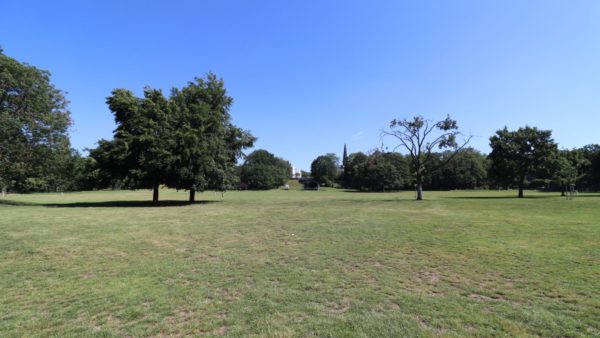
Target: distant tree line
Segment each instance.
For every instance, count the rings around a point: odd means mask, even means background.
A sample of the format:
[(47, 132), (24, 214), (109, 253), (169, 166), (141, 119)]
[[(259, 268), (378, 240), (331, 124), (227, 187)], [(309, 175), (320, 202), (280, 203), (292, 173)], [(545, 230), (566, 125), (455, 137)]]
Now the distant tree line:
[[(465, 147), (469, 139), (460, 144), (455, 139), (459, 135), (457, 123), (449, 117), (437, 122), (430, 122), (418, 116), (412, 119), (393, 120), (390, 125), (391, 131), (385, 131), (384, 135), (393, 136), (400, 141), (400, 146), (407, 150), (407, 154), (377, 150), (369, 154), (355, 153), (348, 155), (345, 145), (341, 167), (336, 157), (330, 154), (317, 157), (312, 164), (312, 176), (322, 184), (332, 186), (334, 181), (340, 187), (365, 191), (392, 191), (412, 189), (417, 190), (417, 199), (422, 199), (422, 190), (478, 189), (482, 188), (499, 189), (517, 188), (519, 197), (524, 197), (524, 189), (531, 188), (565, 192), (572, 184), (579, 190), (600, 191), (600, 145), (590, 145), (570, 150), (559, 150), (551, 135), (551, 131), (528, 126), (510, 132), (506, 127), (496, 132), (490, 139), (491, 153), (487, 156), (474, 149)], [(433, 151), (434, 147), (448, 150), (437, 152)], [(323, 169), (337, 167), (337, 171)]]
[[(383, 192), (387, 191), (414, 190), (416, 182), (411, 166), (410, 157), (396, 152), (384, 152), (379, 149), (368, 154), (361, 152), (352, 153), (343, 159), (343, 163), (336, 176), (329, 177), (327, 181), (333, 180), (341, 187), (363, 191)], [(430, 190), (473, 189), (487, 187), (487, 165), (488, 161), (484, 155), (473, 149), (467, 148), (462, 150), (451, 159), (447, 165), (424, 175), (422, 182), (424, 188)], [(436, 166), (450, 156), (449, 152), (432, 153), (430, 160), (432, 166)], [(324, 185), (326, 181), (321, 181)]]
[[(244, 157), (243, 151), (253, 145), (256, 139), (248, 132), (232, 124), (229, 112), (233, 100), (227, 93), (223, 80), (211, 73), (195, 79), (182, 88), (173, 88), (167, 97), (158, 89), (145, 88), (142, 98), (125, 89), (115, 89), (107, 99), (107, 106), (113, 114), (117, 127), (111, 140), (99, 140), (97, 147), (89, 150), (88, 157), (71, 148), (68, 132), (72, 122), (65, 94), (50, 83), (50, 73), (4, 55), (0, 48), (0, 186), (2, 192), (67, 191), (102, 189), (153, 189), (153, 201), (158, 201), (159, 187), (164, 186), (189, 191), (189, 200), (194, 201), (196, 191), (235, 189), (270, 189), (284, 185), (292, 175), (290, 162), (261, 149)], [(594, 144), (570, 150), (560, 150), (548, 130), (526, 127), (515, 130), (500, 129), (490, 139), (491, 152), (487, 156), (467, 146), (469, 137), (460, 142), (457, 122), (449, 117), (436, 122), (417, 116), (410, 119), (394, 119), (381, 135), (396, 142), (391, 150), (384, 148), (367, 153), (357, 152), (348, 154), (345, 145), (341, 161), (333, 152), (319, 156), (311, 163), (310, 172), (302, 171), (302, 177), (311, 177), (321, 185), (366, 191), (417, 190), (417, 199), (422, 198), (422, 190), (477, 189), (483, 188), (496, 189), (516, 188), (521, 198), (525, 189), (532, 188), (565, 192), (572, 183), (580, 190), (600, 191), (600, 145)]]
[[(506, 189), (510, 188), (537, 189), (564, 192), (569, 184), (575, 184), (579, 191), (600, 191), (600, 145), (589, 145), (584, 147), (570, 150), (557, 150), (545, 161), (525, 165), (525, 157), (509, 163), (496, 157), (496, 153), (487, 156), (472, 148), (462, 149), (443, 166), (424, 175), (422, 179), (423, 189), (428, 190), (483, 189)], [(335, 174), (318, 181), (325, 186), (335, 186), (363, 191), (386, 191), (415, 190), (416, 180), (409, 156), (393, 152), (386, 152), (376, 150), (368, 154), (361, 152), (352, 153), (343, 161), (344, 165), (340, 166)], [(433, 152), (429, 160), (431, 167), (437, 167), (453, 154), (448, 151), (443, 152)], [(318, 173), (312, 173), (312, 177), (319, 177)]]

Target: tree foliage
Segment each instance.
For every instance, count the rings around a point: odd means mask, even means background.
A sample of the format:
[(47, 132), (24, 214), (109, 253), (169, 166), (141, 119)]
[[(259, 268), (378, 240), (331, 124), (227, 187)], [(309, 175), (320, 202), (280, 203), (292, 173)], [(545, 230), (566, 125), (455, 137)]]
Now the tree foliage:
[(517, 185), (519, 190), (518, 196), (523, 198), (523, 192), (527, 179), (536, 178), (551, 178), (553, 166), (557, 155), (557, 146), (551, 136), (551, 131), (547, 130), (541, 130), (527, 126), (514, 131), (510, 131), (506, 128), (497, 131), (495, 135), (490, 138), (490, 145), (492, 150), (488, 157), (491, 161), (490, 172), (490, 176), (497, 184), (508, 186), (513, 184)]
[(348, 156), (345, 172), (347, 183), (346, 187), (364, 191), (378, 191), (382, 192), (389, 191), (395, 191), (403, 189), (410, 178), (408, 171), (408, 163), (403, 155), (396, 153), (385, 153), (380, 151), (376, 151), (368, 155), (361, 152), (353, 153)]
[(21, 191), (36, 190), (53, 190), (62, 189), (65, 181), (64, 161), (71, 153), (68, 132), (71, 122), (70, 113), (64, 93), (56, 88), (50, 81), (50, 73), (14, 59), (6, 55), (0, 49), (0, 186), (4, 189), (8, 188)]
[(578, 184), (582, 179), (586, 177), (587, 170), (591, 163), (584, 155), (583, 151), (580, 149), (574, 149), (572, 150), (560, 150), (557, 154), (554, 166), (554, 175), (552, 179), (555, 184), (558, 185), (562, 195), (564, 195), (569, 185), (573, 184), (574, 185)]
[(232, 183), (237, 160), (242, 154), (242, 150), (253, 145), (255, 138), (247, 131), (241, 129), (232, 124), (229, 111), (234, 99), (227, 95), (223, 79), (218, 79), (214, 73), (210, 73), (204, 78), (197, 78), (181, 90), (173, 89), (171, 96), (172, 111), (175, 117), (174, 126), (174, 150), (175, 158), (173, 166), (174, 172), (170, 175), (169, 186), (190, 191), (190, 201), (193, 201), (195, 192), (210, 189), (222, 191)]
[(354, 181), (358, 189), (368, 191), (396, 191), (403, 189), (404, 180), (408, 178), (408, 167), (404, 157), (396, 153), (385, 153), (377, 151), (367, 157), (359, 169), (360, 177), (355, 178)]
[(599, 191), (600, 189), (600, 144), (591, 144), (583, 147), (578, 150), (587, 162), (582, 169), (584, 173), (578, 182), (578, 185), (585, 188), (585, 189)]
[(291, 164), (287, 161), (277, 157), (265, 150), (260, 149), (253, 152), (247, 156), (244, 163), (241, 168), (241, 183), (246, 184), (249, 189), (271, 189), (276, 188), (285, 184), (292, 174)]
[(108, 173), (114, 179), (119, 179), (126, 182), (126, 187), (133, 189), (153, 189), (153, 201), (158, 203), (158, 190), (160, 185), (167, 183), (171, 169), (175, 159), (173, 151), (174, 147), (173, 129), (174, 125), (174, 117), (171, 113), (169, 103), (160, 90), (145, 88), (144, 97), (138, 98), (131, 91), (124, 89), (115, 89), (107, 100), (107, 104), (114, 115), (117, 126), (112, 141), (103, 140), (99, 141), (99, 147), (89, 153), (97, 162), (102, 170)]
[[(486, 157), (478, 151), (472, 148), (465, 148), (455, 154), (452, 152), (446, 152), (436, 153), (431, 157), (432, 167), (439, 167), (439, 169), (427, 175), (425, 179), (424, 185), (430, 189), (437, 190), (466, 189), (473, 189), (482, 187), (486, 185), (488, 164)], [(439, 166), (438, 163), (443, 162), (452, 157), (445, 166)]]
[(132, 189), (145, 188), (153, 189), (153, 201), (158, 202), (158, 188), (162, 185), (190, 191), (190, 201), (194, 201), (196, 191), (207, 189), (224, 190), (233, 177), (237, 159), (242, 155), (243, 149), (251, 146), (255, 139), (250, 133), (234, 126), (231, 122), (229, 110), (233, 100), (227, 95), (223, 80), (210, 73), (204, 78), (197, 78), (182, 89), (173, 89), (171, 96), (167, 99), (160, 90), (145, 88), (143, 98), (135, 97), (131, 91), (117, 88), (107, 100), (110, 109), (114, 114), (117, 125), (113, 140), (100, 140), (98, 147), (90, 152), (100, 169), (113, 181), (121, 181), (124, 186)]
[(338, 169), (339, 159), (336, 155), (332, 153), (327, 153), (329, 154), (318, 156), (311, 164), (311, 176), (319, 182), (320, 184), (333, 187), (335, 182), (338, 177), (339, 171)]
[(368, 159), (367, 155), (361, 152), (357, 152), (349, 155), (347, 160), (348, 164), (345, 166), (344, 170), (348, 188), (358, 189), (362, 189), (363, 184), (362, 180), (362, 176), (364, 172), (363, 168)]

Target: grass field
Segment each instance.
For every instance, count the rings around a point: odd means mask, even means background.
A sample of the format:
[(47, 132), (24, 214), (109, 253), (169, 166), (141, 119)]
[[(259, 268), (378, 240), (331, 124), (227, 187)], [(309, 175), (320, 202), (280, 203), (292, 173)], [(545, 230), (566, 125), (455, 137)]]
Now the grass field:
[(0, 336), (80, 337), (85, 336), (335, 336), (600, 336), (600, 194), (582, 194), (571, 202), (552, 194), (527, 192), (528, 199), (515, 199), (515, 192), (427, 192), (425, 202), (412, 201), (413, 193), (357, 193), (331, 190), (316, 192), (288, 191), (205, 193), (198, 196), (204, 202), (187, 205), (185, 192), (161, 190), (162, 206), (152, 207), (144, 202), (152, 196), (148, 191), (15, 195), (0, 200)]

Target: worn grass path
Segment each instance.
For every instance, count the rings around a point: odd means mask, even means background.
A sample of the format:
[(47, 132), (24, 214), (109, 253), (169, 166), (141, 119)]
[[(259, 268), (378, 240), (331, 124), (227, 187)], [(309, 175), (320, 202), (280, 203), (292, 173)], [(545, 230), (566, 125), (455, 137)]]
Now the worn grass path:
[(151, 196), (147, 191), (12, 195), (0, 200), (0, 337), (35, 336), (79, 337), (144, 336), (380, 336), (600, 336), (600, 194), (583, 194), (571, 202), (554, 195), (528, 192), (529, 198), (517, 200), (512, 192), (426, 192), (426, 201), (414, 202), (412, 193), (358, 193), (329, 190), (317, 192), (287, 191), (207, 193), (197, 196), (205, 202), (187, 206), (185, 192), (161, 190), (161, 199), (171, 201), (154, 208), (143, 202)]

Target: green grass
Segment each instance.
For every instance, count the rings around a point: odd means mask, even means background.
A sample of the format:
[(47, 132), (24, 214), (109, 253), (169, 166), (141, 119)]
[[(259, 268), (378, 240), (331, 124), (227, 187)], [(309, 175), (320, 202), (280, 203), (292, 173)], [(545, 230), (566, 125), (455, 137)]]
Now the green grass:
[(526, 192), (530, 198), (516, 200), (514, 192), (427, 192), (425, 202), (412, 201), (413, 193), (357, 193), (332, 190), (316, 192), (288, 191), (205, 193), (197, 196), (205, 202), (187, 205), (185, 192), (161, 190), (161, 199), (172, 201), (155, 208), (145, 203), (152, 195), (147, 191), (12, 195), (0, 200), (0, 336), (80, 337), (85, 336), (312, 336), (600, 336), (600, 195), (582, 194), (571, 202), (552, 194)]

